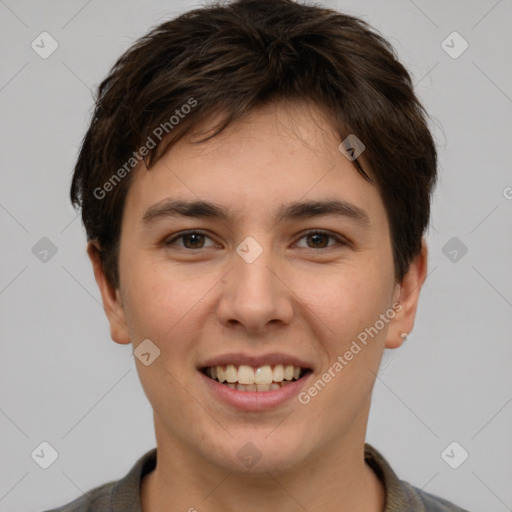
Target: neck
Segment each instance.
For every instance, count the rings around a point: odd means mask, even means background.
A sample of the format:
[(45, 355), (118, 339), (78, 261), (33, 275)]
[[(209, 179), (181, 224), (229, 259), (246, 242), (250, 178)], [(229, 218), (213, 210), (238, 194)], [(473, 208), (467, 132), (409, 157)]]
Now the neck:
[(302, 509), (311, 512), (384, 512), (385, 489), (373, 471), (364, 461), (364, 435), (356, 441), (352, 436), (345, 436), (336, 447), (330, 446), (311, 460), (303, 460), (294, 467), (285, 471), (274, 471), (246, 474), (235, 473), (203, 460), (179, 443), (157, 444), (157, 468), (143, 479), (141, 487), (141, 500), (142, 512), (167, 512), (174, 510), (209, 512), (227, 512), (242, 510), (247, 512), (266, 511), (295, 512)]

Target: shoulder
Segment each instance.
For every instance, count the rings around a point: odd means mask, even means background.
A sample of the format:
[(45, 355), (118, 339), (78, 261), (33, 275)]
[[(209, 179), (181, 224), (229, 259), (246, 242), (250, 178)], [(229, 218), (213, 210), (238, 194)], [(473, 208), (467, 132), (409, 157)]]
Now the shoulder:
[(374, 471), (383, 484), (386, 490), (386, 507), (384, 512), (469, 512), (442, 498), (426, 492), (418, 488), (399, 478), (383, 455), (371, 445), (365, 443), (365, 461)]
[(410, 510), (425, 512), (470, 512), (465, 509), (461, 508), (454, 504), (446, 500), (415, 487), (404, 481), (400, 481), (401, 484), (410, 506)]
[(116, 482), (109, 482), (93, 489), (84, 494), (80, 497), (66, 504), (54, 509), (45, 511), (43, 512), (110, 512), (112, 509), (112, 492)]
[(114, 480), (96, 487), (79, 497), (65, 505), (43, 512), (117, 512), (121, 511), (126, 512), (141, 512), (140, 507), (140, 486), (143, 478), (156, 467), (157, 451), (155, 447), (141, 456), (124, 477), (119, 480)]

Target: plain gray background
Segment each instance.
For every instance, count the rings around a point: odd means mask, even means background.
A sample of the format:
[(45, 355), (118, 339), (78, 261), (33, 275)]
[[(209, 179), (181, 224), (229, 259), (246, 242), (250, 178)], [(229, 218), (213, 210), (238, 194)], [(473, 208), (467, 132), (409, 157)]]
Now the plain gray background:
[[(90, 117), (91, 93), (120, 54), (152, 26), (199, 4), (186, 1), (0, 1), (1, 66), (0, 70), (1, 160), (0, 218), (2, 235), (0, 278), (1, 338), (0, 377), (0, 511), (39, 511), (67, 503), (95, 486), (124, 476), (137, 459), (155, 445), (151, 409), (140, 385), (130, 347), (112, 343), (99, 294), (85, 250), (85, 233), (68, 197), (71, 171)], [(422, 291), (416, 327), (403, 347), (386, 355), (375, 388), (367, 439), (389, 459), (399, 476), (424, 490), (444, 497), (472, 511), (501, 512), (512, 510), (512, 269), (512, 143), (512, 4), (511, 0), (451, 1), (402, 0), (384, 1), (326, 1), (325, 5), (363, 18), (388, 37), (414, 78), (417, 93), (434, 120), (432, 128), (439, 147), (440, 173), (429, 234), (429, 276)], [(30, 456), (44, 440), (58, 451), (58, 459), (45, 471)], [(470, 455), (458, 469), (452, 469), (440, 455), (454, 440)], [(45, 30), (58, 42), (58, 49), (44, 60), (30, 45)], [(51, 240), (58, 252), (43, 261), (34, 255), (43, 236)], [(455, 59), (464, 42), (455, 31), (468, 43), (468, 49)], [(456, 460), (461, 453), (459, 448), (449, 454)]]

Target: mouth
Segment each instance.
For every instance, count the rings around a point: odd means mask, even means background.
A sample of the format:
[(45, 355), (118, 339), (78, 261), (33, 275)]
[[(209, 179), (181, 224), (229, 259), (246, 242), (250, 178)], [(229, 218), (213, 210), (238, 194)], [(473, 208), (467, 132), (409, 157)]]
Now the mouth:
[(222, 365), (209, 366), (201, 368), (200, 371), (209, 378), (227, 387), (238, 391), (253, 392), (268, 392), (278, 390), (292, 383), (302, 379), (313, 371), (309, 368), (301, 367), (288, 364), (266, 364), (256, 367), (243, 364), (226, 364)]

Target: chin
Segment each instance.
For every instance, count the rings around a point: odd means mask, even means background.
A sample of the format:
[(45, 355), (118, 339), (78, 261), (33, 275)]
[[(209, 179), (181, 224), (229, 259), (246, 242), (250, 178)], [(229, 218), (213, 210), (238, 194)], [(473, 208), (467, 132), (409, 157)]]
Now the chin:
[(270, 429), (265, 429), (260, 432), (255, 431), (253, 427), (250, 432), (244, 434), (240, 432), (230, 440), (228, 444), (218, 448), (213, 458), (211, 452), (205, 454), (214, 464), (221, 466), (226, 470), (234, 473), (250, 475), (281, 472), (290, 470), (302, 464), (305, 456), (306, 444), (294, 435), (287, 435), (285, 429), (278, 435)]

